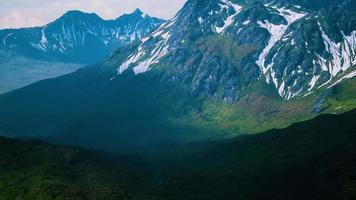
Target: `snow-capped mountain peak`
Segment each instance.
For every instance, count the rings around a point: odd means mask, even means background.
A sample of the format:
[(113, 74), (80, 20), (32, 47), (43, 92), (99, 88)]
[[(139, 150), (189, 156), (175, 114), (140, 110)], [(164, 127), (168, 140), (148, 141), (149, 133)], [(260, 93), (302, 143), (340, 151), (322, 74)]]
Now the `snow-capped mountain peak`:
[[(292, 1), (273, 1), (267, 0), (259, 1), (213, 0), (204, 1), (200, 0), (189, 0), (174, 18), (161, 25), (156, 31), (143, 38), (137, 50), (127, 57), (124, 62), (119, 64), (118, 69), (119, 75), (130, 69), (136, 74), (140, 74), (162, 65), (174, 65), (175, 69), (172, 78), (179, 79), (192, 88), (192, 92), (205, 96), (218, 96), (229, 101), (237, 100), (242, 95), (241, 90), (261, 78), (265, 79), (267, 84), (273, 84), (280, 96), (288, 100), (295, 97), (308, 95), (316, 88), (327, 87), (345, 77), (350, 78), (355, 70), (355, 40), (356, 24), (348, 11), (345, 7), (338, 7), (331, 0), (321, 4), (315, 0), (307, 3), (298, 0)], [(347, 0), (340, 5), (347, 6)]]
[(141, 39), (145, 35), (151, 32), (165, 21), (145, 14), (141, 10), (137, 9), (133, 12), (122, 16), (114, 20), (104, 20), (94, 13), (85, 13), (77, 10), (69, 11), (53, 22), (41, 27), (18, 29), (9, 29), (0, 31), (0, 37), (3, 41), (0, 48), (15, 51), (26, 56), (44, 59), (52, 59), (64, 61), (90, 63), (98, 61), (108, 55), (114, 50), (119, 47)]

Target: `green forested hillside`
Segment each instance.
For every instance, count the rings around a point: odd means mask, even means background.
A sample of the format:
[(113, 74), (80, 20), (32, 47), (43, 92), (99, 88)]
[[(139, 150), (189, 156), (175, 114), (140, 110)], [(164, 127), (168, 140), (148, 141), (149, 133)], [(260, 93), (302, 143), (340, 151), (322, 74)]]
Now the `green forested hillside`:
[(20, 141), (0, 138), (0, 200), (7, 200), (13, 199), (24, 200), (60, 200), (64, 199), (69, 200), (121, 200), (132, 199), (136, 191), (146, 183), (145, 175), (146, 171), (140, 167), (143, 163), (138, 159), (129, 157), (115, 157), (104, 153), (86, 150), (74, 147), (56, 146), (34, 141)]
[(164, 194), (165, 199), (224, 200), (244, 199), (248, 200), (255, 199), (270, 199), (281, 200), (285, 199), (322, 200), (350, 200), (356, 198), (356, 110), (339, 116), (333, 115), (324, 115), (312, 120), (293, 125), (285, 129), (279, 130), (272, 130), (265, 133), (252, 136), (244, 136), (219, 143), (212, 143), (201, 146), (195, 145), (195, 152), (176, 161), (168, 169), (165, 186), (158, 190), (160, 194)]
[(156, 158), (150, 162), (145, 162), (138, 158), (109, 155), (101, 152), (91, 151), (73, 147), (51, 145), (39, 142), (10, 140), (11, 139), (0, 138), (0, 199), (59, 199), (124, 199), (157, 200), (167, 199), (172, 200), (228, 200), (243, 199), (310, 200), (351, 200), (356, 198), (356, 123), (356, 110), (340, 115), (324, 115), (312, 120), (293, 125), (285, 129), (268, 131), (268, 132), (250, 136), (240, 136), (233, 139), (218, 142), (196, 143), (181, 145), (168, 145), (157, 150)]

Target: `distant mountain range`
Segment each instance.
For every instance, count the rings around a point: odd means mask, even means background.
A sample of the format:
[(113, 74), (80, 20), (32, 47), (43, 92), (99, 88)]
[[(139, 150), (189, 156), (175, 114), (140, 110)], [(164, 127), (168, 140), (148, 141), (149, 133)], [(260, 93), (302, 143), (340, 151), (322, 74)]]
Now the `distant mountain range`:
[(104, 20), (94, 13), (86, 13), (79, 11), (69, 11), (58, 19), (44, 26), (40, 27), (0, 30), (0, 81), (0, 92), (11, 90), (42, 79), (58, 76), (73, 71), (84, 65), (95, 63), (107, 57), (118, 48), (140, 40), (144, 36), (151, 32), (164, 22), (164, 20), (149, 16), (137, 8), (133, 13), (123, 15), (114, 20)]
[(104, 20), (94, 13), (86, 13), (79, 11), (70, 11), (66, 13), (61, 17), (53, 22), (41, 27), (14, 29), (6, 29), (0, 31), (0, 38), (2, 42), (0, 45), (0, 49), (5, 50), (12, 51), (30, 58), (53, 60), (64, 62), (80, 63), (87, 64), (94, 63), (106, 57), (119, 47), (139, 40), (159, 26), (164, 20), (149, 16), (138, 9), (132, 13), (121, 16), (114, 20)]
[(0, 96), (0, 129), (6, 136), (19, 136), (42, 137), (55, 142), (75, 144), (112, 150), (123, 149), (145, 149), (167, 140), (178, 140), (189, 141), (232, 137), (237, 135), (261, 132), (274, 128), (283, 128), (295, 122), (312, 118), (322, 113), (341, 113), (356, 107), (356, 82), (354, 77), (356, 73), (356, 16), (353, 10), (354, 1), (344, 0), (313, 1), (295, 0), (282, 1), (276, 0), (189, 0), (174, 18), (164, 23), (160, 27), (137, 42), (125, 47), (121, 47), (109, 58), (104, 61), (58, 78), (39, 82), (30, 86)]

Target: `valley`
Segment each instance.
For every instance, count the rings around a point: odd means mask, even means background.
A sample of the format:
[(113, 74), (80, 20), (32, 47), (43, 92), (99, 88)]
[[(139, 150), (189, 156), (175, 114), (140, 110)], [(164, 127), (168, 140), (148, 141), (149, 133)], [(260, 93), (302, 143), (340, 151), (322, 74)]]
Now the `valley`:
[(0, 62), (0, 199), (89, 200), (113, 199), (122, 200), (245, 200), (261, 199), (350, 200), (356, 198), (356, 124), (356, 22), (355, 1), (345, 0), (187, 0), (173, 18), (165, 20), (147, 15), (139, 9), (112, 20), (104, 20), (95, 14), (72, 10), (53, 22), (41, 27), (1, 30)]

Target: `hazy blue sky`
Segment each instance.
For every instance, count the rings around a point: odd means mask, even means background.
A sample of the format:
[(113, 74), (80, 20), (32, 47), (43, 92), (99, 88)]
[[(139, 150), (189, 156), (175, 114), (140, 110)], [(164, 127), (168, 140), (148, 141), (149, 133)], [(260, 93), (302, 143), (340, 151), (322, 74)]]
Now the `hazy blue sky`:
[(57, 18), (67, 11), (70, 10), (81, 10), (87, 12), (94, 12), (105, 19), (113, 19), (124, 13), (131, 13), (135, 8), (139, 8), (146, 13), (150, 15), (168, 19), (174, 16), (175, 13), (182, 7), (186, 0), (0, 0), (0, 29), (5, 28), (13, 28), (33, 26), (43, 25)]

